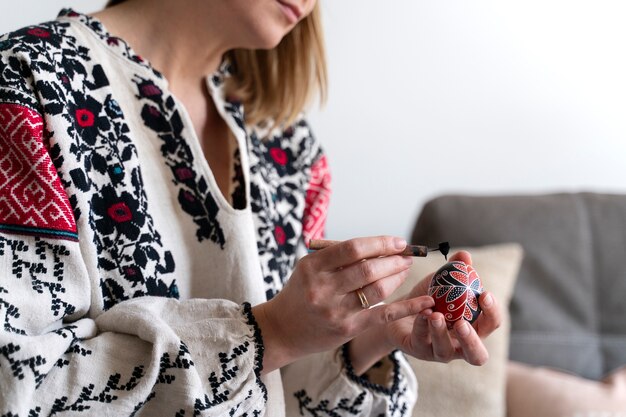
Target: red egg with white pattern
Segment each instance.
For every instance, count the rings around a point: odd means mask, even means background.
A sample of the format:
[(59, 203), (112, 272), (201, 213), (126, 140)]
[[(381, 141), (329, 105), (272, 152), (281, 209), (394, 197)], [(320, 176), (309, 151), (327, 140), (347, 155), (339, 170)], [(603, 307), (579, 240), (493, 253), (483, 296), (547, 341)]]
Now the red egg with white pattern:
[(484, 291), (479, 275), (472, 266), (460, 261), (455, 261), (444, 264), (433, 276), (429, 288), (429, 295), (435, 300), (435, 305), (434, 310), (443, 314), (449, 328), (458, 320), (463, 319), (471, 323), (477, 319), (481, 311), (478, 301), (479, 297)]

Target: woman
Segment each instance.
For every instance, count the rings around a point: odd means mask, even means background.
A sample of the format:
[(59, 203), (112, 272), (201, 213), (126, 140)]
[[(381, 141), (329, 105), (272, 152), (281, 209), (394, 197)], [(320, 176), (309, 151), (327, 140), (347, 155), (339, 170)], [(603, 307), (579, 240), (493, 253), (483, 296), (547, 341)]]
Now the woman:
[[(4, 327), (0, 335), (0, 415), (54, 415), (68, 411), (88, 414), (168, 416), (407, 415), (416, 398), (416, 381), (400, 351), (423, 359), (447, 361), (460, 357), (479, 365), (488, 358), (481, 340), (499, 325), (499, 311), (493, 296), (480, 297), (484, 312), (474, 328), (462, 321), (450, 333), (426, 292), (426, 280), (398, 302), (367, 308), (384, 300), (403, 282), (412, 259), (397, 255), (407, 244), (397, 237), (356, 238), (306, 256), (305, 240), (321, 236), (330, 182), (325, 158), (301, 113), (314, 85), (324, 92), (325, 76), (318, 7), (313, 0), (225, 0), (182, 2), (167, 0), (126, 0), (90, 16), (66, 9), (52, 22), (23, 29), (0, 38), (0, 202), (0, 309), (4, 314)], [(455, 258), (470, 262), (469, 253), (458, 253)]]

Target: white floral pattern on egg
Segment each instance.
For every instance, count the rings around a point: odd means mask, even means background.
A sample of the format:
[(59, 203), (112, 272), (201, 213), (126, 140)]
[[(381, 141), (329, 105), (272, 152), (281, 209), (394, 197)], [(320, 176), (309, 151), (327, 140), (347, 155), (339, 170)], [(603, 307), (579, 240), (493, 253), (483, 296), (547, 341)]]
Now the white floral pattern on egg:
[(434, 310), (442, 313), (449, 327), (458, 320), (464, 319), (471, 323), (477, 319), (481, 311), (478, 301), (478, 299), (484, 290), (480, 278), (475, 270), (472, 266), (460, 261), (453, 261), (445, 264), (438, 270), (434, 274), (429, 287), (429, 295), (435, 300), (435, 306)]

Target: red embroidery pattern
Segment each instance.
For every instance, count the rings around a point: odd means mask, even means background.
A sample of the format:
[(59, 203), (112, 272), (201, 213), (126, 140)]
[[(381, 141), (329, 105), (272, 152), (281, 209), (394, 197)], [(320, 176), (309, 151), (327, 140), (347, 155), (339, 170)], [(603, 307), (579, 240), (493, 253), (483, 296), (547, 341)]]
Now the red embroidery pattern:
[(16, 233), (58, 237), (77, 241), (77, 231), (72, 209), (43, 141), (43, 121), (38, 113), (26, 107), (14, 104), (0, 104), (0, 231), (10, 231)]
[(326, 217), (330, 199), (331, 189), (330, 184), (331, 178), (326, 156), (323, 156), (311, 166), (311, 177), (305, 199), (305, 207), (303, 217), (303, 233), (304, 239), (307, 244), (312, 239), (318, 239), (323, 237)]

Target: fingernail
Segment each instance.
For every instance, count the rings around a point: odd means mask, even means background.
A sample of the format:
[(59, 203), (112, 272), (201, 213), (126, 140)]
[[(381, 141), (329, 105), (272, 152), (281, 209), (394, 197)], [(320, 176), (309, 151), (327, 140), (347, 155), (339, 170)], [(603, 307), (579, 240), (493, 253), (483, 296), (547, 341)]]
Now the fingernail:
[(409, 266), (413, 264), (413, 259), (414, 258), (406, 256), (408, 257), (403, 257), (403, 262), (404, 260), (405, 265)]
[(493, 303), (493, 298), (491, 294), (486, 294), (486, 295), (482, 301), (483, 306), (488, 307), (490, 307)]
[(470, 331), (469, 325), (468, 323), (464, 321), (462, 324), (457, 327), (457, 332), (459, 336), (464, 337), (468, 335), (469, 335)]
[(395, 238), (393, 244), (394, 244), (394, 248), (400, 251), (406, 248), (407, 244), (406, 240), (405, 240), (401, 238)]
[(419, 317), (420, 317), (425, 320), (427, 320), (432, 314), (434, 312), (430, 309), (426, 309), (421, 312)]
[(444, 321), (441, 319), (435, 319), (437, 320), (432, 320), (431, 323), (435, 328), (442, 328), (444, 325)]

